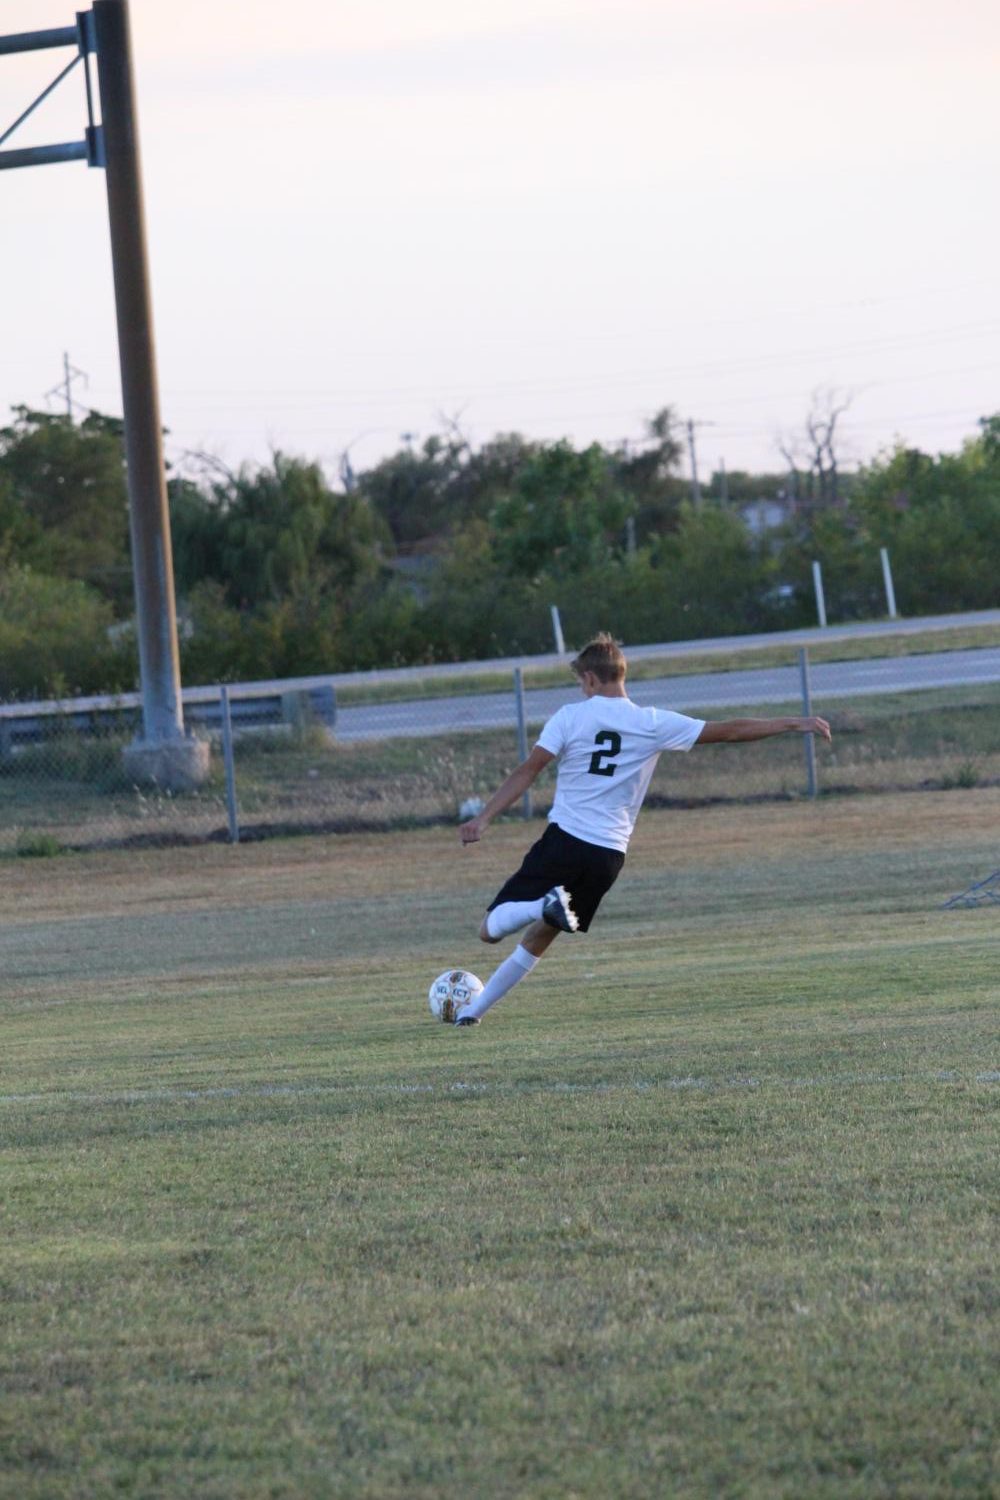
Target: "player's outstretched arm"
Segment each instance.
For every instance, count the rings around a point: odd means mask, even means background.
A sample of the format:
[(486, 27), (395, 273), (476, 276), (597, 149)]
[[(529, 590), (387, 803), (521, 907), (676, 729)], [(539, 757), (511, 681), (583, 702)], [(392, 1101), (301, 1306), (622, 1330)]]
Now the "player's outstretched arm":
[(814, 733), (829, 742), (832, 738), (829, 723), (818, 715), (797, 717), (748, 718), (711, 721), (706, 722), (696, 744), (729, 743), (754, 741), (787, 733)]
[(463, 845), (480, 840), (491, 820), (512, 805), (528, 790), (542, 770), (555, 758), (551, 753), (536, 745), (527, 758), (506, 779), (491, 797), (478, 815), (460, 825), (459, 832)]

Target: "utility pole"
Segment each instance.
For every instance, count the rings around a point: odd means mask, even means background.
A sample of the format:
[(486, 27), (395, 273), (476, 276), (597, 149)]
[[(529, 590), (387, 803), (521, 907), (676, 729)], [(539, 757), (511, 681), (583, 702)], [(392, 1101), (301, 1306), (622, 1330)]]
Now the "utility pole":
[[(89, 122), (84, 141), (0, 152), (0, 169), (83, 159), (92, 167), (105, 167), (123, 399), (127, 475), (143, 721), (142, 736), (125, 751), (126, 771), (138, 781), (153, 781), (168, 790), (184, 790), (203, 782), (210, 766), (208, 745), (184, 734), (172, 560), (147, 261), (128, 0), (95, 0), (92, 11), (77, 13), (75, 26), (0, 38), (0, 54), (72, 46), (78, 55), (2, 136), (0, 145), (78, 63), (83, 62)], [(102, 120), (95, 124), (89, 58), (96, 53)]]
[(690, 463), (690, 477), (692, 501), (696, 509), (701, 506), (701, 492), (698, 478), (695, 442), (695, 422), (689, 418), (686, 423), (686, 429)]
[(695, 428), (714, 424), (704, 421), (696, 421), (689, 418), (685, 424), (689, 454), (691, 475), (690, 479), (692, 501), (696, 509), (700, 509), (702, 496), (698, 475), (695, 441)]
[(106, 176), (121, 374), (143, 706), (143, 737), (127, 752), (127, 765), (141, 778), (174, 784), (202, 780), (207, 772), (207, 747), (184, 734), (172, 559), (150, 291), (128, 5), (126, 0), (93, 0), (106, 164)]

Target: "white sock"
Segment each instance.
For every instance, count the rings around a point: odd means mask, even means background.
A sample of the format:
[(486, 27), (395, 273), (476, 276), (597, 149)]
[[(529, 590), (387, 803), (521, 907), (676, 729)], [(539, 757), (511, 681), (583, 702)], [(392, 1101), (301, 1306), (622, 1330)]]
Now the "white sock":
[(541, 917), (543, 905), (543, 897), (533, 901), (506, 902), (488, 912), (486, 920), (487, 930), (491, 938), (498, 939), (522, 928), (532, 921), (537, 920)]
[(459, 1015), (471, 1015), (479, 1019), (512, 988), (527, 976), (539, 961), (538, 957), (528, 952), (524, 947), (519, 945), (499, 966), (487, 982), (483, 990), (469, 1006), (463, 1008)]

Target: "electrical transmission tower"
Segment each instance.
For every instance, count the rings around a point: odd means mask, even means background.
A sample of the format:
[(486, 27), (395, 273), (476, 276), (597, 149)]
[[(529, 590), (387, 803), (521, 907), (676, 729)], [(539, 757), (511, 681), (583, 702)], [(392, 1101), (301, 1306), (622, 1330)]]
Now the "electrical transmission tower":
[(71, 365), (68, 354), (64, 352), (63, 359), (64, 376), (61, 383), (46, 392), (46, 400), (60, 395), (64, 401), (67, 418), (72, 422), (75, 407), (81, 406), (72, 395), (73, 384), (77, 379), (82, 380), (85, 386), (89, 383), (85, 372), (77, 369)]

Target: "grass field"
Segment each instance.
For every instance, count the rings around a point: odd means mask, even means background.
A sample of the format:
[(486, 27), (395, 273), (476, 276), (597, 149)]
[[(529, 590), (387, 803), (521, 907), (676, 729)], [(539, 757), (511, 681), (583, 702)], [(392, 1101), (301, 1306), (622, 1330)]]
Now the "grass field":
[(997, 909), (942, 911), (942, 902), (999, 866), (1000, 790), (980, 787), (946, 793), (644, 812), (626, 871), (587, 938), (562, 938), (537, 971), (478, 1027), (464, 1032), (432, 1023), (424, 997), (431, 977), (456, 962), (487, 973), (500, 954), (473, 941), (482, 906), (521, 853), (527, 830), (515, 819), (464, 852), (449, 829), (0, 863), (3, 1048), (0, 1076), (0, 1494), (13, 1500), (130, 1496), (217, 1500), (436, 1497), (982, 1497), (998, 1495), (997, 1191), (998, 1131)]

